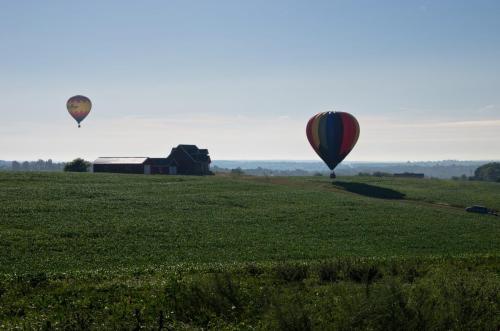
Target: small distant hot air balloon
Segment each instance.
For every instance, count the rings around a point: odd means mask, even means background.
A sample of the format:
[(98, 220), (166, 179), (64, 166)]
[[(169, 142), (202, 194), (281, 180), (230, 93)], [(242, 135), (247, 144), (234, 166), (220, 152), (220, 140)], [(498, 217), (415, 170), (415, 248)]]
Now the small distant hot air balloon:
[(80, 129), (80, 124), (86, 117), (90, 112), (92, 105), (90, 99), (84, 96), (80, 95), (76, 95), (68, 99), (67, 104), (67, 109), (70, 114), (77, 122)]
[(331, 177), (335, 179), (334, 168), (348, 155), (355, 145), (359, 137), (360, 129), (358, 121), (351, 114), (343, 112), (333, 112), (329, 111), (316, 114), (308, 122), (306, 128), (306, 134), (310, 144), (315, 151), (332, 171)]

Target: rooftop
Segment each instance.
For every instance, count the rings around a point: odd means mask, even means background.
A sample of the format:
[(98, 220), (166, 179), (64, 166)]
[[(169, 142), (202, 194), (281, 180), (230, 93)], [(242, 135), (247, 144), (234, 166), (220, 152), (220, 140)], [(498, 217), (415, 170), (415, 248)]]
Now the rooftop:
[(142, 164), (149, 158), (145, 157), (100, 157), (94, 161), (94, 164)]

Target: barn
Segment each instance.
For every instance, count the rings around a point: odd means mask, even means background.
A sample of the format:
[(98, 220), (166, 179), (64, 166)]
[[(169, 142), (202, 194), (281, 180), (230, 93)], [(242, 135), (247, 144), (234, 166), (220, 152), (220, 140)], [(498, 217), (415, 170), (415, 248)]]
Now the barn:
[(101, 157), (93, 162), (93, 172), (132, 173), (139, 174), (145, 174), (145, 163), (148, 158), (146, 157)]
[(195, 145), (179, 145), (176, 147), (172, 148), (170, 155), (166, 158), (173, 162), (175, 162), (177, 167), (177, 174), (194, 175), (207, 175), (211, 174), (209, 168), (209, 164), (212, 163), (207, 149), (200, 149)]
[(200, 149), (195, 145), (179, 145), (173, 148), (169, 156), (165, 158), (135, 157), (101, 157), (93, 162), (93, 172), (121, 173), (138, 174), (190, 175), (207, 175), (211, 174), (209, 167), (211, 160), (207, 149)]

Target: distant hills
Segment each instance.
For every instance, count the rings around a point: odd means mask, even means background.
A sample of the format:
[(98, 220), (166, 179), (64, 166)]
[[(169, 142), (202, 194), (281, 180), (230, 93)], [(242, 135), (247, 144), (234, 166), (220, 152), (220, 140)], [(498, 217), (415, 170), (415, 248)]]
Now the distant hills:
[[(409, 172), (414, 173), (422, 173), (427, 177), (446, 178), (459, 177), (463, 175), (468, 177), (473, 176), (474, 172), (478, 167), (492, 161), (469, 161), (445, 160), (443, 161), (401, 162), (345, 162), (340, 164), (335, 171), (337, 175), (356, 175), (360, 173), (372, 173), (379, 172), (392, 174), (397, 173)], [(297, 175), (328, 174), (330, 171), (323, 162), (315, 161), (270, 161), (248, 160), (214, 160), (211, 165), (214, 171), (227, 171), (231, 169), (241, 168), (245, 173), (253, 175)]]

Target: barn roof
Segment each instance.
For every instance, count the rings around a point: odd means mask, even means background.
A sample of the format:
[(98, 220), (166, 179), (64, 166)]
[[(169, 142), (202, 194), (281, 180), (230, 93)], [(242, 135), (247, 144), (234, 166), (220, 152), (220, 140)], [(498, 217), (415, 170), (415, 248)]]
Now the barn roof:
[(146, 157), (101, 157), (94, 161), (94, 164), (141, 164), (145, 163), (148, 158)]
[(195, 145), (181, 144), (172, 149), (172, 153), (176, 151), (177, 150), (181, 150), (185, 152), (194, 162), (199, 162), (203, 163), (207, 162), (210, 163), (211, 161), (209, 156), (208, 155), (208, 150), (206, 149), (200, 149)]

